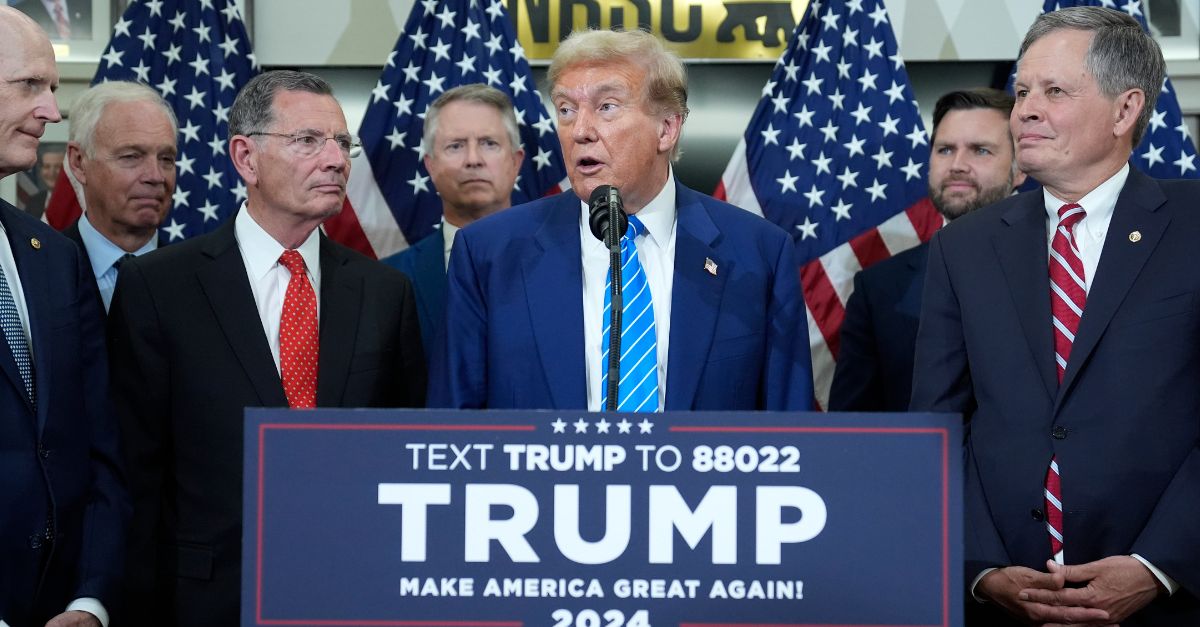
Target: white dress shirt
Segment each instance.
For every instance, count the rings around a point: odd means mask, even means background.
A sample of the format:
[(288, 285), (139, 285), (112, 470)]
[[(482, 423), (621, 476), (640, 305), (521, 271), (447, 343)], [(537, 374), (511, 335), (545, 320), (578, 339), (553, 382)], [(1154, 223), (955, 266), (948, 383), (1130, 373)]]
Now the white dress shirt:
[[(1108, 229), (1118, 197), (1126, 182), (1129, 172), (1129, 166), (1127, 162), (1118, 172), (1084, 196), (1077, 202), (1085, 212), (1085, 217), (1076, 224), (1073, 235), (1084, 269), (1085, 290), (1089, 292), (1097, 269)], [(1043, 187), (1044, 202), (1047, 214), (1047, 250), (1050, 250), (1059, 219), (1058, 211), (1066, 202), (1052, 195), (1047, 189)]]
[[(4, 225), (0, 222), (0, 265), (3, 269), (6, 280), (16, 305), (22, 328), (32, 357), (33, 351), (28, 310), (19, 273), (16, 264), (14, 255)], [(70, 611), (74, 610), (87, 612), (97, 617), (103, 627), (108, 627), (109, 619), (108, 613), (101, 602), (96, 598), (85, 597), (74, 600), (65, 610)], [(0, 618), (0, 627), (9, 627), (5, 621)]]
[[(287, 287), (292, 275), (287, 268), (279, 264), (279, 259), (285, 249), (252, 218), (244, 204), (235, 219), (235, 236), (246, 270), (256, 306), (277, 370), (280, 366), (280, 342), (279, 333), (281, 316)], [(297, 249), (304, 259), (307, 277), (314, 290), (316, 298), (319, 318), (320, 300), (319, 229), (315, 229)]]
[[(672, 170), (663, 188), (651, 202), (635, 214), (646, 226), (646, 233), (638, 236), (635, 243), (651, 291), (656, 333), (658, 381), (658, 407), (661, 412), (665, 404), (671, 313), (671, 300), (677, 224), (675, 184)], [(602, 411), (601, 396), (607, 372), (607, 366), (601, 363), (602, 351), (608, 340), (603, 334), (603, 305), (610, 260), (608, 248), (592, 234), (588, 221), (589, 209), (587, 203), (581, 202), (580, 231), (583, 274), (582, 281), (583, 313), (588, 406), (589, 411)]]
[(444, 245), (443, 248), (445, 269), (447, 270), (455, 237), (460, 228), (447, 222), (443, 221), (441, 226)]
[[(91, 263), (93, 273), (106, 311), (110, 309), (111, 302), (117, 279), (118, 271), (113, 265), (127, 253), (98, 231), (83, 214), (78, 221), (79, 232)], [(131, 254), (139, 256), (156, 249), (158, 241), (157, 235), (150, 238), (147, 243)]]

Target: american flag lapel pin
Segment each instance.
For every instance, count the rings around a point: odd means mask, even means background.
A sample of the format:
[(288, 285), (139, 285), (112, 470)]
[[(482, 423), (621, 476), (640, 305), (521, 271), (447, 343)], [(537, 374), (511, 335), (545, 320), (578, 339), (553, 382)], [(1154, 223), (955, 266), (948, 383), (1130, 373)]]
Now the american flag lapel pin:
[(717, 276), (717, 271), (718, 267), (716, 263), (710, 258), (706, 257), (704, 265), (704, 269), (713, 276)]

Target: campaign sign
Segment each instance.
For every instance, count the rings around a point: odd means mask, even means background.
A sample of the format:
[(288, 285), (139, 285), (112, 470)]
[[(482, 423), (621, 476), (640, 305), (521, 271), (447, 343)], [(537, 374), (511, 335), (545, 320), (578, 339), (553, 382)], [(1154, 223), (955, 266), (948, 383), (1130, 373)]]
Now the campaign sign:
[(694, 413), (618, 414), (552, 411), (246, 410), (242, 625), (657, 627), (735, 625), (840, 626), (961, 626), (961, 429), (958, 416), (919, 414)]

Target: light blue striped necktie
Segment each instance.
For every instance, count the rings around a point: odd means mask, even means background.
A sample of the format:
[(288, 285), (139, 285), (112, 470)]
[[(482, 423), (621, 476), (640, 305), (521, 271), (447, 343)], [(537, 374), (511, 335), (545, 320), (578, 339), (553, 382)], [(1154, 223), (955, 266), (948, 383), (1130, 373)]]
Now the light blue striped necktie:
[(4, 270), (0, 266), (0, 328), (3, 332), (3, 336), (12, 354), (23, 382), (30, 404), (36, 404), (33, 374), (33, 364), (29, 345), (22, 326), (15, 300)]
[[(621, 241), (623, 296), (619, 395), (618, 412), (655, 412), (658, 408), (657, 342), (652, 298), (648, 280), (639, 258), (635, 238), (646, 231), (644, 226), (636, 216), (628, 216), (629, 226)], [(609, 271), (604, 294), (601, 369), (601, 409), (607, 407), (607, 367), (609, 356), (609, 345), (612, 275)]]

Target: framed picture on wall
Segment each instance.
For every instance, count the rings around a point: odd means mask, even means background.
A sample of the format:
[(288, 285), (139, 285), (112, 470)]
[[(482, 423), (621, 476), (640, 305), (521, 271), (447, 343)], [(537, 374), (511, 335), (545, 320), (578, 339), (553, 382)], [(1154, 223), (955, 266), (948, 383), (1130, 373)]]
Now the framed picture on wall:
[(115, 17), (117, 0), (0, 0), (4, 3), (27, 14), (43, 28), (54, 46), (56, 58), (59, 62), (74, 62), (97, 63), (110, 37)]
[(14, 176), (16, 184), (16, 192), (15, 205), (20, 209), (39, 219), (42, 217), (57, 179), (63, 167), (66, 155), (66, 144), (62, 142), (43, 142), (39, 145), (37, 162), (30, 170), (18, 173)]
[(1160, 44), (1165, 58), (1169, 60), (1194, 60), (1200, 58), (1200, 0), (1142, 0), (1142, 6), (1152, 33)]

